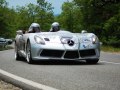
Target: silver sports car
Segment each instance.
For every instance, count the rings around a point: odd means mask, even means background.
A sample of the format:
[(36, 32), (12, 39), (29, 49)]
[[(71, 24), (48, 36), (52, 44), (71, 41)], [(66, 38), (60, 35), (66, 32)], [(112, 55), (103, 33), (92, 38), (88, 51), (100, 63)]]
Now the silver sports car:
[(33, 61), (38, 60), (86, 60), (87, 63), (91, 63), (95, 64), (99, 61), (100, 53), (100, 43), (96, 35), (92, 33), (82, 32), (84, 33), (72, 33), (68, 31), (49, 32), (32, 33), (28, 33), (24, 34), (23, 35), (22, 30), (18, 30), (17, 33), (15, 40), (15, 58), (16, 60), (20, 60), (24, 57), (30, 65)]

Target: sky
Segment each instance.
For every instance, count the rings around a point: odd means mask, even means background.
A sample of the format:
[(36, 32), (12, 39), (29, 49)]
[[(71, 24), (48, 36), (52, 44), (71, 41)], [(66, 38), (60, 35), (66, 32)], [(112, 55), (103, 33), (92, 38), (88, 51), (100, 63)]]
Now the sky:
[[(13, 7), (11, 6), (16, 7), (17, 5), (21, 6), (24, 6), (30, 3), (36, 4), (37, 0), (5, 0), (9, 3), (9, 7)], [(45, 0), (50, 3), (51, 3), (54, 8), (53, 10), (54, 14), (60, 14), (61, 12), (61, 7), (64, 2), (69, 1), (67, 0)], [(70, 1), (72, 0), (68, 0)]]

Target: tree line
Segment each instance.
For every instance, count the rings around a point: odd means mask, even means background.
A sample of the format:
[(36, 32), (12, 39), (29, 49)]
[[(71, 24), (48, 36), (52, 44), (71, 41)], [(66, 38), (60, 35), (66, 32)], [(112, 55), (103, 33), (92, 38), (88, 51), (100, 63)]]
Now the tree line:
[(18, 6), (15, 8), (9, 8), (8, 6), (8, 2), (5, 1), (7, 0), (0, 0), (0, 36), (7, 37), (5, 38), (15, 37), (16, 31), (19, 30), (28, 30), (28, 29), (31, 24), (31, 23), (36, 22), (40, 24), (41, 28), (42, 29), (47, 30), (45, 31), (49, 30), (49, 28), (51, 24), (54, 20), (54, 17), (52, 4), (49, 3), (44, 0), (37, 0), (37, 4), (35, 5), (31, 3), (27, 4), (29, 5), (23, 6)]
[(62, 11), (58, 16), (54, 15), (53, 11), (54, 7), (52, 7), (52, 4), (47, 2), (44, 0), (37, 0), (37, 4), (35, 5), (31, 3), (25, 6), (20, 7), (20, 6), (15, 7), (17, 8), (9, 8), (7, 3), (6, 0), (0, 0), (0, 25), (1, 27), (0, 32), (0, 36), (9, 37), (14, 37), (16, 33), (16, 30), (20, 29), (27, 30), (30, 25), (32, 22), (36, 22), (40, 24), (43, 31), (49, 31), (51, 24), (55, 21), (59, 22), (62, 28), (69, 31), (73, 32), (77, 32), (80, 33), (82, 29), (83, 30), (87, 30), (89, 32), (95, 33), (103, 43), (103, 44), (108, 45), (110, 45), (116, 47), (120, 47), (120, 1), (118, 0), (72, 0), (72, 2), (68, 2), (70, 1), (68, 0), (62, 4)]

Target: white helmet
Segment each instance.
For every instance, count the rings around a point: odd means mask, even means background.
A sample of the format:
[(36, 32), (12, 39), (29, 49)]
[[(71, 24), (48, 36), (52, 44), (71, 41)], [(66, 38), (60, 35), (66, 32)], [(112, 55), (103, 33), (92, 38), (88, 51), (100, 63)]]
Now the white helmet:
[(40, 25), (37, 23), (32, 23), (29, 28), (29, 31), (27, 32), (35, 33), (36, 32), (40, 32)]
[(60, 26), (58, 22), (54, 22), (53, 24), (52, 22), (51, 29), (50, 31), (52, 32), (55, 32), (60, 30)]
[(87, 31), (86, 30), (82, 30), (81, 33), (87, 33)]

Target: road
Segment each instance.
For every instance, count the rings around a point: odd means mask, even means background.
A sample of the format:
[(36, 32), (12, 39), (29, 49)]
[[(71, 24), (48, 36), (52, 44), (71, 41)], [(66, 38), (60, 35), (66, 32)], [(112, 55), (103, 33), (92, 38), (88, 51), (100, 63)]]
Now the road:
[(116, 54), (101, 52), (101, 56), (100, 61), (98, 64), (94, 65), (86, 64), (86, 63), (82, 61), (78, 62), (74, 61), (54, 61), (40, 62), (36, 62), (36, 64), (32, 64), (32, 65), (26, 63), (26, 61), (16, 61), (14, 58), (14, 51), (12, 48), (11, 50), (1, 51), (0, 52), (0, 69), (1, 69), (8, 72), (31, 81), (38, 83), (55, 88), (61, 90), (120, 90), (120, 54)]

